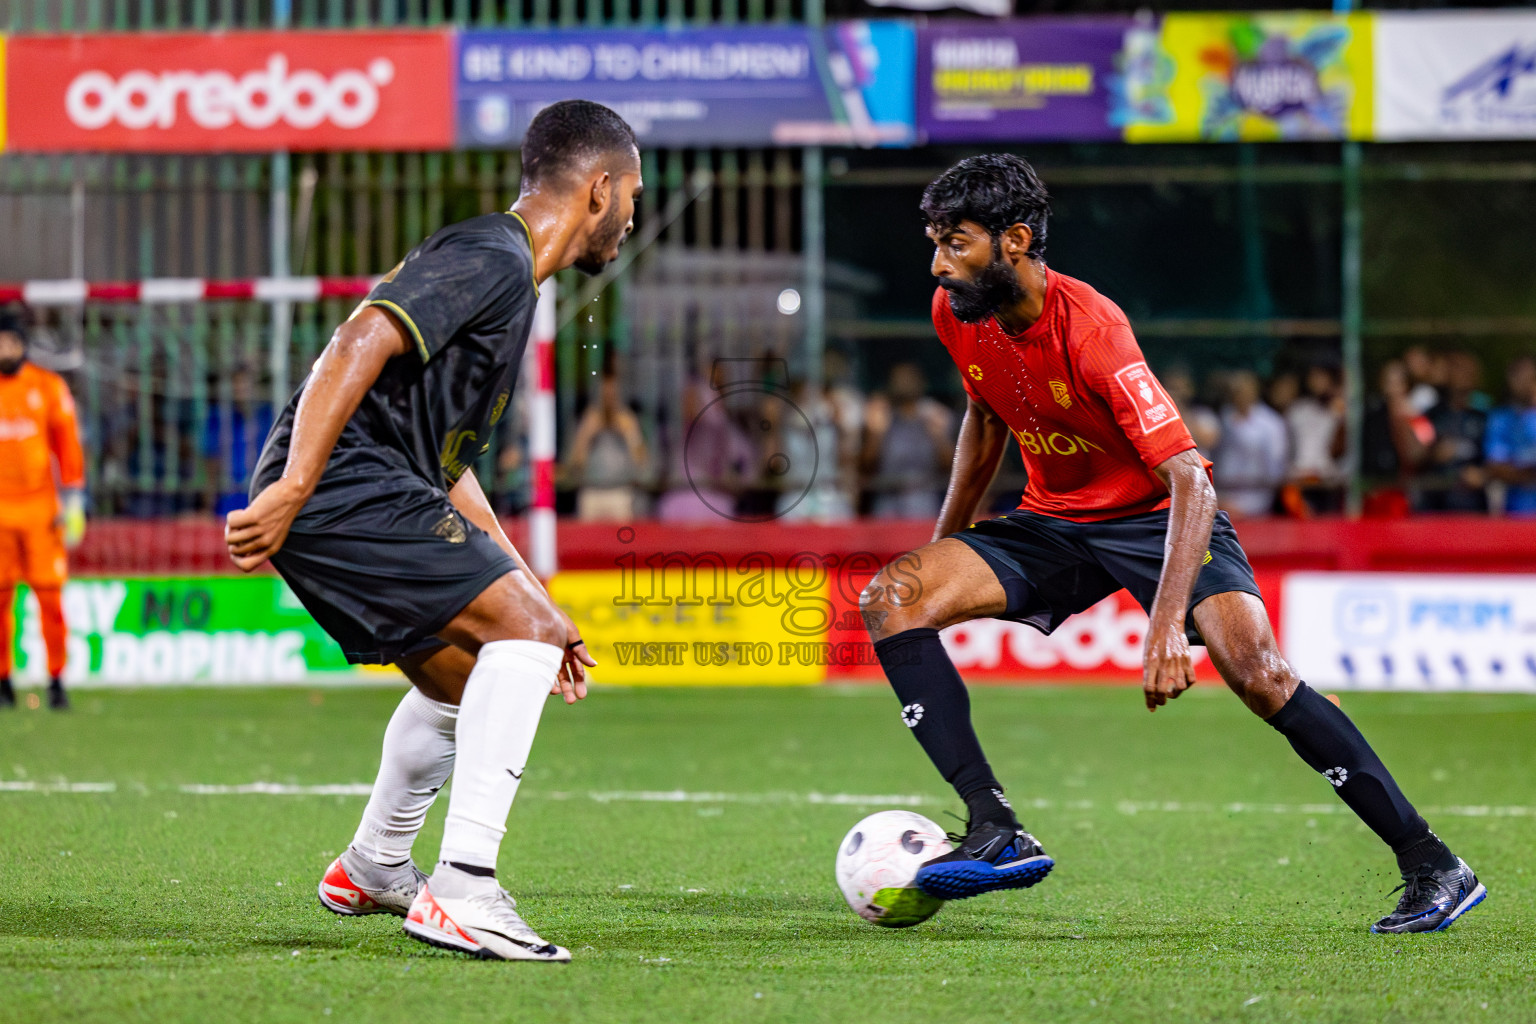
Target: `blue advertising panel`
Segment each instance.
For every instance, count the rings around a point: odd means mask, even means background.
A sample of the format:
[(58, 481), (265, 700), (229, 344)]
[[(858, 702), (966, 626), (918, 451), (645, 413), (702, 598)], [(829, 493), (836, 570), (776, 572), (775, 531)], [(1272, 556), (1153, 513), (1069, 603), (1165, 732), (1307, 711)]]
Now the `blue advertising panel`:
[(849, 22), (818, 31), (804, 27), (762, 27), (630, 30), (466, 31), (458, 38), (456, 116), (459, 145), (473, 149), (517, 145), (538, 110), (561, 99), (580, 98), (605, 103), (626, 119), (645, 146), (807, 144), (903, 145), (913, 138), (912, 72), (915, 61), (915, 32), (908, 23)]

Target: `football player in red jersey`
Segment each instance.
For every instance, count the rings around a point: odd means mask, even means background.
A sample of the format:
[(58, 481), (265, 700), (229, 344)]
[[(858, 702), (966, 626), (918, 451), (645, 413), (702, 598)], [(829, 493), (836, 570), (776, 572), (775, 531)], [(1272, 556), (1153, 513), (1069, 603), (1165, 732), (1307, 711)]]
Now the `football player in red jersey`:
[[(1121, 309), (1086, 284), (1051, 270), (1043, 260), (1050, 199), (1028, 162), (1011, 155), (984, 155), (962, 161), (928, 186), (921, 205), (935, 248), (931, 271), (940, 281), (931, 306), (935, 329), (961, 373), (968, 399), (945, 500), (930, 544), (880, 572), (862, 594), (861, 608), (878, 656), (902, 705), (902, 719), (969, 808), (967, 834), (957, 849), (922, 866), (915, 883), (932, 896), (951, 899), (1034, 885), (1055, 865), (1015, 817), (973, 731), (966, 688), (939, 639), (938, 629), (984, 616), (1023, 621), (1049, 634), (1066, 619), (1125, 587), (1150, 615), (1144, 658), (1144, 703), (1153, 712), (1195, 683), (1189, 645), (1204, 645), (1221, 676), (1247, 707), (1285, 736), (1297, 753), (1395, 853), (1406, 887), (1395, 911), (1372, 926), (1379, 933), (1442, 930), (1486, 896), (1486, 890), (1413, 808), (1365, 739), (1337, 706), (1299, 680), (1278, 649), (1249, 564), (1226, 515), (1217, 511), (1210, 473), (1175, 405), (1150, 371)], [(1020, 507), (996, 519), (974, 521), (1011, 436), (1029, 472)]]

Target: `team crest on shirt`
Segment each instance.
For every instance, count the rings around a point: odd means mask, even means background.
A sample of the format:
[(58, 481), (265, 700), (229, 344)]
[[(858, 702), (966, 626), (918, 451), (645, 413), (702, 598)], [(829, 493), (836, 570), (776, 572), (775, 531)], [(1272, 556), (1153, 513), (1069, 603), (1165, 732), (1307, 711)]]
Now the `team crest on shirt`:
[(453, 512), (449, 512), (440, 519), (433, 527), (433, 534), (453, 544), (461, 544), (467, 540), (467, 530), (457, 514)]
[(1065, 409), (1070, 409), (1072, 405), (1072, 397), (1065, 382), (1053, 379), (1048, 382), (1054, 400)]
[(972, 363), (967, 368), (967, 373), (975, 380), (979, 382), (983, 379), (983, 372), (981, 367), (977, 364)]

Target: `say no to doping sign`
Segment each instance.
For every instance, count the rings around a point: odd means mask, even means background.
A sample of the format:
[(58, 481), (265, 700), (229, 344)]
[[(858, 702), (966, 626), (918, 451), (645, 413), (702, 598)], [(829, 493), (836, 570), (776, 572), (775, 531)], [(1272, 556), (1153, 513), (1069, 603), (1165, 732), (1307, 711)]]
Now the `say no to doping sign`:
[(334, 148), (441, 149), (452, 144), (451, 43), (448, 34), (428, 32), (254, 32), (250, 33), (135, 35), (127, 46), (121, 37), (28, 37), (9, 40), (6, 65), (10, 149), (38, 151), (104, 149), (172, 152)]

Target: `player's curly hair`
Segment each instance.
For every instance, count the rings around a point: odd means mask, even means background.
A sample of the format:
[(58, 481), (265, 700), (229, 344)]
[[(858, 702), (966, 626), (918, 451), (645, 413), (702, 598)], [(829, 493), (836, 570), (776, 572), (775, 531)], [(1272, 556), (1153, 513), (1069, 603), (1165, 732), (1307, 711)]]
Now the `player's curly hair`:
[(982, 225), (996, 239), (1013, 224), (1022, 223), (1032, 230), (1032, 239), (1026, 255), (1036, 259), (1043, 257), (1050, 209), (1048, 192), (1029, 163), (1020, 157), (1009, 154), (986, 154), (965, 159), (944, 172), (924, 190), (920, 210), (930, 225), (939, 230), (954, 229), (961, 221), (970, 220)]
[(523, 180), (526, 185), (554, 179), (596, 157), (612, 155), (626, 155), (639, 151), (634, 131), (616, 112), (601, 104), (584, 100), (563, 100), (546, 107), (534, 117), (527, 130), (521, 150)]

